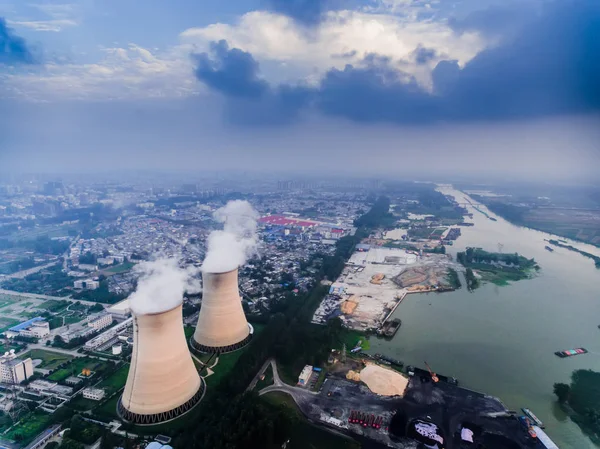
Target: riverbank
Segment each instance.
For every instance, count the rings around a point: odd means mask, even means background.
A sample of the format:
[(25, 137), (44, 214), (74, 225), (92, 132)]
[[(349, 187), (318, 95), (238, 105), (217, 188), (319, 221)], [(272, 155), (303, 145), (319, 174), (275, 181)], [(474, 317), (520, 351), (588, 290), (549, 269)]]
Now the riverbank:
[[(497, 251), (499, 242), (507, 254), (517, 252), (535, 260), (542, 267), (533, 278), (500, 288), (488, 281), (471, 293), (465, 288), (442, 294), (419, 294), (402, 303), (391, 317), (402, 319), (402, 326), (393, 340), (371, 339), (371, 354), (379, 353), (425, 369), (423, 361), (427, 360), (434, 371), (456, 376), (464, 387), (499, 397), (511, 409), (530, 408), (544, 423), (548, 434), (561, 449), (599, 449), (561, 409), (551, 392), (554, 382), (568, 382), (574, 369), (592, 369), (600, 372), (600, 348), (599, 331), (600, 301), (596, 301), (598, 272), (594, 265), (577, 253), (561, 249), (552, 253), (544, 249), (546, 239), (558, 237), (514, 225), (499, 217), (496, 223), (468, 207), (475, 214), (470, 221), (475, 225), (462, 228), (462, 235), (448, 251), (454, 256), (468, 247), (479, 247), (489, 251)], [(557, 349), (581, 346), (591, 353), (562, 360), (553, 354)], [(459, 203), (464, 203), (464, 193), (450, 187), (440, 189), (443, 193), (454, 196)], [(568, 243), (595, 254), (591, 246), (568, 241)]]
[(576, 248), (571, 245), (567, 245), (560, 242), (557, 240), (551, 239), (547, 241), (552, 245), (570, 250), (571, 251), (576, 252), (586, 257), (590, 258), (594, 261), (596, 268), (600, 268), (600, 257), (594, 255), (585, 251), (580, 250)]
[(517, 253), (512, 254), (499, 252), (489, 252), (479, 248), (472, 248), (468, 247), (465, 252), (457, 252), (457, 261), (470, 270), (475, 272), (478, 277), (467, 271), (466, 275), (468, 287), (471, 290), (481, 285), (480, 280), (484, 282), (491, 282), (499, 286), (507, 285), (511, 282), (531, 278), (533, 273), (541, 268), (533, 259), (528, 259)]

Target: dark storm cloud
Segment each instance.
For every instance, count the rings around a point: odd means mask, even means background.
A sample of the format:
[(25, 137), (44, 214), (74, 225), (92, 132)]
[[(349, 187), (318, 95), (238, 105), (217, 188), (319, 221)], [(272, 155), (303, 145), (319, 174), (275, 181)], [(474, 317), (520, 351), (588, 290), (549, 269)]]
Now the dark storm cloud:
[(265, 81), (258, 78), (259, 65), (251, 54), (236, 48), (230, 49), (226, 41), (222, 40), (211, 44), (211, 55), (204, 53), (192, 56), (197, 62), (195, 73), (197, 78), (209, 87), (226, 95), (237, 97), (259, 97), (268, 89), (268, 85)]
[(414, 52), (415, 61), (421, 65), (425, 64), (435, 58), (437, 52), (433, 49), (430, 49), (425, 47), (419, 46)]
[[(211, 61), (206, 54), (200, 57), (197, 77), (209, 86), (231, 97), (238, 97), (246, 91), (254, 93), (255, 101), (245, 101), (243, 105), (234, 99), (228, 103), (236, 122), (243, 122), (245, 114), (253, 122), (277, 123), (281, 121), (279, 115), (290, 121), (303, 108), (311, 106), (328, 115), (344, 117), (361, 122), (426, 123), (450, 120), (470, 121), (484, 119), (534, 118), (555, 115), (600, 112), (600, 2), (593, 0), (575, 0), (550, 3), (538, 19), (522, 29), (515, 38), (480, 53), (461, 69), (455, 61), (440, 61), (433, 73), (434, 93), (423, 90), (413, 79), (400, 81), (391, 61), (372, 55), (364, 61), (364, 67), (346, 66), (344, 70), (331, 69), (318, 86), (309, 88), (289, 86), (270, 88), (258, 78), (258, 64), (251, 55), (236, 49), (227, 49), (226, 43), (219, 43)], [(239, 58), (245, 63), (231, 63)], [(235, 67), (242, 68), (230, 74)]]
[(0, 64), (30, 63), (34, 63), (35, 59), (24, 39), (14, 34), (12, 30), (8, 28), (4, 19), (0, 17)]
[(325, 11), (327, 11), (332, 5), (332, 0), (268, 0), (269, 7), (272, 11), (289, 16), (296, 21), (305, 25), (312, 26), (319, 23)]

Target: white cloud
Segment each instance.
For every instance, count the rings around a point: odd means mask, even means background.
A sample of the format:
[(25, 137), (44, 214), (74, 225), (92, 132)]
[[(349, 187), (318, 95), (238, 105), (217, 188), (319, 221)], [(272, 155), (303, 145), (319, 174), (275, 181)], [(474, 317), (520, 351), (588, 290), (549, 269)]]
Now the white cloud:
[(134, 44), (124, 47), (103, 48), (104, 57), (99, 62), (88, 64), (68, 64), (48, 63), (38, 69), (32, 69), (25, 73), (14, 73), (6, 75), (4, 79), (5, 96), (9, 91), (13, 95), (27, 98), (36, 101), (42, 101), (58, 99), (100, 99), (147, 98), (182, 97), (191, 95), (198, 90), (198, 84), (193, 75), (193, 68), (189, 56), (189, 50), (178, 47), (165, 52), (150, 50)]
[[(287, 70), (296, 71), (295, 75), (318, 77), (333, 67), (342, 68), (347, 64), (360, 65), (365, 56), (373, 53), (389, 58), (397, 64), (399, 70), (412, 74), (424, 85), (429, 85), (430, 72), (439, 59), (456, 59), (462, 65), (475, 56), (486, 44), (477, 33), (466, 33), (459, 35), (453, 32), (445, 21), (418, 18), (411, 5), (405, 7), (403, 15), (355, 11), (345, 11), (329, 12), (324, 21), (317, 29), (308, 31), (296, 25), (294, 21), (282, 15), (260, 11), (244, 14), (235, 25), (217, 23), (205, 27), (188, 29), (180, 35), (183, 42), (195, 45), (199, 51), (207, 50), (209, 42), (224, 39), (232, 46), (250, 52), (260, 61), (285, 63)], [(414, 51), (420, 47), (436, 50), (436, 57), (427, 64), (419, 66), (414, 59)], [(400, 8), (398, 1), (394, 7)]]
[(58, 32), (63, 30), (64, 28), (69, 27), (77, 26), (80, 24), (76, 21), (71, 19), (54, 19), (52, 20), (22, 21), (8, 21), (9, 25), (15, 27), (23, 27), (33, 29), (37, 31), (43, 31)]

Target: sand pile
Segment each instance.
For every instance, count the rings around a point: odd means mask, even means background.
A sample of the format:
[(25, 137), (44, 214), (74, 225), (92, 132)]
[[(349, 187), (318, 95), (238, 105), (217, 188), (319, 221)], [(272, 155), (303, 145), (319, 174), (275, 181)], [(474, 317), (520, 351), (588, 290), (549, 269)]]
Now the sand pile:
[(350, 315), (354, 313), (355, 310), (358, 305), (358, 300), (355, 295), (352, 295), (348, 300), (344, 301), (341, 305), (341, 312), (346, 315)]
[(349, 370), (346, 376), (347, 379), (349, 380), (356, 381), (356, 382), (360, 381), (360, 375), (359, 373), (352, 370)]
[(373, 364), (368, 364), (360, 373), (360, 380), (364, 382), (372, 392), (384, 396), (403, 396), (408, 384), (409, 380), (399, 373), (393, 370), (381, 367), (381, 366)]

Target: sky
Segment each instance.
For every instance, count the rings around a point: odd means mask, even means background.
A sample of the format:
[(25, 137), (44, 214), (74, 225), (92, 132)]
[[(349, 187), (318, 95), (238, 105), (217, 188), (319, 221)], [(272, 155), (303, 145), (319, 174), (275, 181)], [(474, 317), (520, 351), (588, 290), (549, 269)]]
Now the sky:
[(407, 177), (413, 175), (458, 173), (550, 179), (596, 180), (600, 161), (600, 2), (589, 0), (236, 0), (227, 1), (165, 0), (0, 0), (0, 171), (51, 172), (59, 173), (133, 169), (246, 170), (261, 172), (311, 171)]

